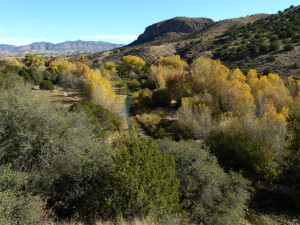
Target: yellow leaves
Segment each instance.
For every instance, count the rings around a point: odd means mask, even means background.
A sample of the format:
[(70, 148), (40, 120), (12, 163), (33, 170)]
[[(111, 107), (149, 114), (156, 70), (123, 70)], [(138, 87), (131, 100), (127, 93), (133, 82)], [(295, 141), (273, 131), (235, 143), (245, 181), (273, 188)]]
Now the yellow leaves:
[(163, 57), (158, 60), (158, 65), (159, 65), (166, 68), (170, 70), (177, 70), (184, 71), (182, 70), (188, 66), (186, 62), (182, 60), (181, 59), (179, 55), (173, 55), (169, 56)]
[(231, 72), (230, 79), (232, 80), (236, 80), (242, 83), (245, 83), (246, 79), (246, 77), (242, 72), (241, 70), (237, 68), (238, 69), (236, 69)]
[(180, 70), (169, 69), (168, 67), (165, 67), (161, 65), (151, 65), (150, 69), (149, 70), (149, 76), (153, 78), (152, 79), (156, 81), (157, 85), (159, 88), (163, 88), (166, 86), (166, 82), (171, 75), (174, 76), (185, 74), (185, 72)]
[(130, 55), (126, 55), (128, 56), (123, 56), (121, 60), (121, 63), (123, 63), (127, 64), (133, 68), (136, 69), (141, 69), (145, 64), (144, 60), (139, 57)]
[(68, 61), (69, 60), (65, 57), (59, 56), (60, 57), (55, 57), (50, 63), (49, 67), (53, 70), (57, 70), (58, 71), (64, 75), (65, 75), (69, 72), (76, 70), (76, 65)]
[(99, 104), (110, 110), (111, 112), (115, 113), (120, 116), (123, 112), (124, 109), (125, 99), (121, 98), (120, 96), (116, 95), (112, 88), (110, 81), (101, 75), (100, 71), (98, 70), (89, 69), (84, 67), (84, 70), (87, 70), (85, 76), (84, 83), (88, 94), (91, 101), (97, 104)]
[(23, 65), (20, 63), (21, 61), (19, 57), (2, 57), (4, 58), (0, 58), (0, 67), (4, 67), (8, 65), (21, 66)]
[(79, 58), (79, 62), (86, 63), (90, 60), (86, 58), (87, 57), (82, 56)]
[(285, 108), (284, 106), (280, 113), (280, 116), (281, 114), (284, 118), (288, 118), (289, 116), (289, 108), (285, 106)]
[(160, 73), (157, 77), (157, 80), (159, 88), (165, 88), (166, 84), (166, 80), (164, 78)]
[(267, 76), (263, 76), (259, 78), (256, 77), (256, 72), (252, 71), (248, 71), (250, 72), (247, 75), (247, 82), (250, 86), (253, 94), (256, 100), (257, 104), (261, 104), (263, 102), (266, 104), (273, 104), (278, 112), (280, 112), (284, 106), (288, 105), (292, 100), (289, 89), (284, 85), (284, 81), (276, 74), (270, 74)]
[(288, 114), (289, 110), (288, 107), (284, 107), (281, 111), (280, 113), (277, 113), (276, 109), (273, 104), (267, 104), (267, 111), (264, 113), (263, 120), (273, 122), (285, 123), (287, 116), (288, 118)]
[(34, 54), (27, 54), (25, 57), (24, 61), (27, 66), (41, 71), (44, 70), (44, 61), (36, 55)]

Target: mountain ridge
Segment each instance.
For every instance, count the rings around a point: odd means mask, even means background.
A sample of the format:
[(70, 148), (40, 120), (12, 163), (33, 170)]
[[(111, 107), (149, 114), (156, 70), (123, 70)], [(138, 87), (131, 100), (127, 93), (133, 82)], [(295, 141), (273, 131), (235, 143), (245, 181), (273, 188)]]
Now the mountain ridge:
[(130, 44), (129, 45), (141, 44), (147, 42), (152, 41), (156, 38), (170, 32), (179, 33), (192, 33), (200, 30), (216, 22), (209, 18), (199, 17), (190, 18), (188, 17), (175, 17), (170, 19), (155, 23), (147, 27), (146, 28), (144, 32), (140, 35), (139, 35), (138, 39)]
[(162, 35), (155, 37), (155, 39), (147, 42), (141, 43), (134, 42), (124, 47), (101, 53), (97, 53), (86, 56), (92, 60), (90, 64), (94, 67), (98, 67), (101, 63), (109, 61), (119, 62), (123, 55), (134, 55), (140, 57), (145, 61), (150, 63), (162, 57), (174, 54), (180, 55), (182, 59), (190, 63), (195, 59), (199, 57), (206, 58), (219, 59), (229, 68), (239, 68), (246, 72), (250, 69), (256, 69), (258, 73), (262, 74), (266, 71), (271, 71), (285, 77), (292, 75), (296, 78), (300, 79), (300, 6), (293, 6), (275, 14), (267, 14), (261, 13), (238, 18), (227, 19), (213, 23), (195, 32), (190, 33), (172, 32), (168, 32)]
[(67, 41), (59, 43), (44, 42), (36, 42), (26, 45), (20, 45), (20, 46), (4, 44), (0, 44), (0, 56), (21, 56), (25, 54), (33, 52), (36, 54), (40, 54), (45, 55), (48, 51), (54, 54), (58, 50), (57, 54), (62, 55), (67, 55), (71, 53), (95, 52), (99, 52), (106, 51), (124, 46), (123, 44), (117, 44), (101, 41), (86, 41), (79, 40), (75, 41)]

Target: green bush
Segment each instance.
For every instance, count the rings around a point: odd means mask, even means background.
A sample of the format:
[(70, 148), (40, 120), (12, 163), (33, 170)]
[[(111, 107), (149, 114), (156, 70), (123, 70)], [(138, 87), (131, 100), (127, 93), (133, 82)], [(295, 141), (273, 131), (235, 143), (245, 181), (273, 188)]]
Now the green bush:
[(73, 105), (70, 107), (70, 111), (73, 112), (77, 112), (84, 111), (92, 121), (94, 123), (99, 127), (99, 131), (98, 132), (109, 130), (113, 131), (114, 130), (120, 130), (122, 125), (122, 121), (116, 116), (103, 106), (95, 104), (91, 102), (81, 102), (81, 103)]
[(282, 169), (275, 159), (275, 155), (267, 144), (267, 141), (256, 137), (252, 136), (244, 131), (237, 128), (233, 126), (226, 128), (218, 128), (213, 130), (209, 138), (208, 143), (212, 152), (216, 155), (221, 165), (228, 169), (233, 169), (236, 171), (242, 170), (246, 176), (255, 180), (265, 182), (271, 182), (279, 177)]
[(156, 89), (153, 91), (152, 100), (152, 104), (156, 107), (166, 107), (170, 106), (171, 102), (171, 96), (168, 90), (169, 89), (163, 88), (159, 88), (161, 89)]
[(248, 50), (252, 53), (254, 53), (258, 52), (259, 48), (260, 47), (256, 44), (251, 44), (247, 46)]
[(291, 108), (289, 114), (288, 122), (288, 126), (289, 136), (290, 137), (288, 149), (289, 150), (289, 154), (287, 160), (289, 165), (287, 174), (291, 184), (292, 184), (292, 189), (296, 198), (297, 204), (298, 209), (300, 209), (300, 155), (300, 108), (299, 99), (298, 102), (298, 108), (297, 105)]
[(251, 58), (248, 56), (247, 55), (244, 59), (245, 62), (247, 63), (251, 62)]
[(20, 70), (19, 75), (21, 76), (27, 81), (32, 82), (36, 85), (40, 84), (43, 80), (43, 78), (42, 74), (40, 74), (37, 70), (30, 68), (26, 68), (24, 67)]
[(179, 182), (176, 176), (174, 159), (165, 153), (160, 152), (154, 142), (150, 139), (145, 139), (138, 134), (131, 131), (129, 135), (122, 138), (118, 144), (118, 152), (114, 158), (114, 167), (110, 181), (110, 193), (107, 197), (106, 202), (106, 207), (109, 211), (109, 214), (117, 218), (144, 218), (150, 216), (158, 220), (171, 214), (176, 214), (180, 212), (179, 197)]
[(272, 55), (273, 56), (270, 56), (266, 58), (268, 62), (274, 62), (276, 59), (276, 57)]
[(39, 85), (43, 80), (43, 75), (36, 70), (31, 68), (29, 68), (28, 70), (27, 68), (27, 72), (29, 73), (31, 79), (35, 85)]
[(280, 49), (280, 45), (278, 41), (272, 41), (269, 46), (269, 51), (278, 51)]
[(137, 116), (137, 119), (139, 123), (141, 123), (144, 128), (152, 134), (156, 133), (158, 126), (162, 120), (162, 117), (159, 115), (155, 113), (144, 113), (142, 114)]
[(56, 216), (64, 218), (74, 216), (87, 216), (96, 212), (100, 214), (103, 207), (105, 194), (95, 194), (99, 187), (104, 187), (104, 182), (108, 169), (111, 164), (111, 158), (113, 151), (104, 143), (99, 140), (97, 132), (95, 134), (96, 127), (84, 113), (76, 113), (70, 112), (65, 108), (52, 105), (47, 99), (35, 98), (28, 88), (21, 85), (7, 90), (1, 89), (0, 94), (0, 129), (1, 133), (0, 138), (0, 165), (11, 163), (15, 171), (21, 171), (29, 173), (31, 178), (30, 189), (35, 192), (47, 197), (47, 203), (48, 207), (52, 208)]
[(284, 51), (291, 51), (295, 50), (295, 46), (292, 44), (288, 44), (284, 45), (284, 49), (283, 47)]
[(39, 86), (40, 89), (43, 90), (54, 90), (54, 86), (52, 82), (48, 80), (45, 80), (41, 82)]
[(259, 50), (260, 52), (264, 52), (268, 50), (268, 45), (264, 44), (260, 44), (259, 46)]
[(134, 80), (129, 80), (131, 81), (126, 82), (128, 86), (131, 90), (134, 90), (140, 87), (140, 84), (138, 80), (136, 79), (132, 79)]
[(150, 90), (154, 90), (156, 87), (156, 80), (151, 78), (148, 78), (145, 83), (144, 87), (150, 89)]
[(299, 69), (300, 68), (300, 64), (299, 63), (295, 63), (293, 66), (294, 69)]
[(192, 131), (192, 129), (189, 124), (185, 121), (184, 121), (180, 120), (182, 121), (177, 121), (173, 122), (169, 128), (170, 132), (171, 132), (174, 139), (178, 141), (184, 139), (182, 140), (193, 139), (194, 135)]
[(18, 75), (9, 75), (0, 73), (0, 88), (4, 89), (8, 89), (21, 85), (25, 84), (24, 83), (24, 79)]
[(181, 203), (184, 209), (191, 214), (191, 218), (194, 218), (198, 222), (202, 222), (205, 224), (212, 224), (216, 225), (223, 224), (239, 224), (240, 219), (244, 216), (249, 194), (247, 190), (249, 182), (240, 175), (232, 172), (226, 174), (224, 171), (218, 164), (217, 159), (206, 150), (202, 149), (201, 145), (195, 141), (187, 141), (175, 142), (168, 139), (156, 140), (160, 150), (174, 157), (177, 172), (180, 183), (180, 195)]
[(19, 66), (9, 65), (7, 65), (5, 69), (3, 71), (4, 74), (19, 74), (20, 70), (21, 70)]
[(209, 47), (210, 50), (214, 50), (219, 47), (215, 44), (213, 44)]
[(43, 212), (45, 205), (41, 198), (37, 196), (32, 196), (28, 190), (29, 176), (27, 173), (21, 172), (16, 172), (11, 169), (11, 165), (7, 165), (3, 166), (0, 165), (0, 224), (29, 224), (27, 225), (36, 224), (42, 222)]
[(24, 80), (30, 82), (32, 82), (31, 78), (29, 74), (26, 70), (25, 68), (22, 68), (20, 72), (19, 73), (20, 76), (23, 77)]
[(147, 88), (145, 89), (140, 90), (137, 92), (133, 93), (132, 97), (131, 98), (131, 103), (130, 107), (133, 112), (137, 113), (141, 113), (147, 111), (152, 104), (152, 96), (153, 94), (151, 90)]
[(263, 71), (263, 75), (267, 75), (273, 72), (273, 70), (269, 67), (265, 68)]

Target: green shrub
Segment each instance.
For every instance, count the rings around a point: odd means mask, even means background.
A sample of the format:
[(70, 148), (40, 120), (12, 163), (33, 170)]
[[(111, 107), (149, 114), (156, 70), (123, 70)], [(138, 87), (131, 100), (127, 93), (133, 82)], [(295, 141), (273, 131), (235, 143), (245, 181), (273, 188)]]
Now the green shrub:
[(27, 71), (31, 79), (35, 85), (39, 85), (43, 80), (43, 75), (36, 70), (31, 68), (27, 69)]
[(150, 90), (154, 90), (156, 87), (156, 80), (151, 78), (148, 78), (145, 83), (144, 87), (150, 89)]
[(147, 111), (152, 104), (152, 96), (153, 94), (151, 90), (147, 88), (145, 89), (139, 90), (139, 91), (134, 93), (131, 98), (131, 105), (130, 107), (133, 112), (137, 113), (141, 113)]
[(247, 55), (244, 59), (245, 62), (247, 63), (251, 62), (251, 58), (248, 56)]
[(43, 210), (45, 209), (45, 205), (41, 198), (37, 196), (33, 196), (29, 194), (28, 188), (29, 174), (22, 172), (16, 172), (11, 169), (11, 165), (7, 165), (3, 166), (0, 166), (0, 224), (29, 224), (27, 225), (36, 224), (42, 222)]
[(268, 62), (273, 62), (277, 59), (276, 58), (273, 54), (272, 56), (270, 56), (266, 58)]
[(24, 80), (30, 82), (32, 82), (31, 78), (29, 74), (26, 70), (25, 68), (22, 68), (20, 72), (19, 73), (20, 76), (23, 77)]
[(47, 99), (35, 98), (28, 88), (21, 85), (7, 90), (1, 89), (0, 94), (0, 129), (1, 133), (0, 138), (0, 165), (11, 163), (15, 171), (21, 171), (30, 173), (31, 177), (30, 188), (33, 192), (39, 193), (43, 196), (47, 196), (47, 206), (53, 209), (53, 213), (58, 217), (86, 216), (96, 213), (100, 213), (103, 208), (104, 200), (105, 195), (100, 192), (96, 195), (95, 194), (99, 187), (104, 187), (104, 183), (111, 160), (113, 152), (107, 145), (99, 140), (97, 132), (95, 134), (96, 127), (84, 113), (76, 113), (70, 112), (65, 108), (52, 105)]
[(81, 103), (73, 105), (70, 107), (70, 111), (73, 112), (77, 112), (84, 111), (92, 121), (94, 123), (99, 127), (99, 132), (109, 130), (113, 131), (114, 130), (120, 130), (122, 125), (122, 121), (116, 116), (103, 106), (95, 104), (91, 102), (81, 102)]
[(213, 44), (209, 47), (210, 50), (214, 50), (219, 47), (215, 44)]
[(156, 133), (158, 129), (158, 125), (161, 123), (162, 119), (162, 118), (159, 114), (155, 113), (144, 113), (142, 114), (137, 116), (137, 119), (140, 124), (142, 124), (143, 127), (152, 134), (154, 134)]
[(248, 50), (252, 53), (254, 53), (258, 52), (259, 48), (259, 46), (255, 44), (251, 44), (247, 46)]
[(132, 90), (134, 90), (140, 87), (140, 84), (138, 80), (136, 79), (132, 79), (134, 80), (131, 80), (127, 82), (128, 87)]
[(299, 99), (297, 99), (298, 103), (298, 104), (291, 108), (289, 112), (288, 125), (289, 137), (290, 137), (288, 149), (290, 153), (289, 154), (287, 160), (289, 165), (287, 174), (291, 184), (293, 192), (296, 198), (297, 204), (298, 209), (300, 209), (300, 175), (300, 108)]
[(42, 74), (40, 74), (37, 70), (30, 68), (26, 68), (24, 67), (20, 70), (19, 75), (21, 76), (27, 81), (32, 82), (36, 85), (40, 84), (43, 80), (43, 78)]
[(180, 183), (180, 195), (181, 203), (184, 209), (191, 214), (191, 217), (196, 219), (197, 222), (202, 222), (205, 224), (213, 224), (217, 225), (222, 224), (239, 224), (239, 222), (245, 213), (245, 209), (249, 198), (249, 194), (247, 190), (249, 182), (240, 175), (232, 172), (226, 174), (224, 171), (219, 165), (215, 157), (208, 152), (210, 151), (202, 149), (201, 145), (195, 141), (187, 141), (175, 142), (168, 139), (156, 140), (159, 147), (159, 149), (174, 157), (177, 172)]
[(106, 204), (109, 214), (117, 218), (131, 218), (140, 217), (144, 218), (149, 216), (159, 219), (171, 214), (175, 214), (180, 212), (179, 197), (179, 182), (176, 176), (174, 159), (165, 153), (160, 152), (154, 142), (150, 139), (146, 139), (131, 131), (129, 135), (121, 139), (118, 145), (118, 152), (114, 158), (114, 168), (111, 176), (110, 183), (111, 192), (107, 197)]
[(4, 74), (19, 74), (20, 70), (21, 70), (19, 66), (9, 65), (7, 65), (5, 69), (3, 71)]
[(45, 80), (41, 82), (39, 86), (40, 89), (43, 90), (54, 90), (54, 86), (52, 82), (48, 80)]
[(300, 68), (300, 64), (299, 63), (295, 63), (293, 66), (294, 69), (299, 69)]
[(233, 169), (237, 171), (243, 170), (245, 176), (255, 180), (265, 182), (271, 182), (279, 177), (282, 168), (278, 164), (275, 159), (275, 155), (267, 144), (267, 141), (253, 136), (240, 129), (233, 126), (225, 128), (217, 128), (212, 131), (208, 141), (210, 147), (212, 152), (216, 155), (221, 165), (228, 169)]
[(260, 44), (259, 46), (259, 50), (260, 52), (264, 52), (268, 50), (268, 45), (264, 44)]
[(171, 102), (171, 96), (168, 90), (169, 89), (164, 88), (160, 88), (153, 91), (152, 102), (155, 107), (159, 106), (163, 107), (167, 107), (170, 106)]
[(172, 133), (173, 138), (178, 141), (178, 140), (182, 140), (193, 139), (194, 135), (192, 131), (192, 129), (189, 124), (185, 121), (179, 120), (181, 121), (176, 121), (171, 124), (170, 128), (169, 128)]
[(0, 72), (0, 88), (4, 89), (8, 89), (21, 85), (25, 84), (24, 83), (24, 79), (18, 75), (13, 75), (1, 74)]
[(291, 51), (295, 50), (295, 46), (292, 44), (287, 44), (285, 45), (284, 46), (284, 51)]
[(272, 41), (269, 46), (269, 51), (278, 51), (280, 49), (280, 45), (278, 41)]
[(273, 70), (269, 67), (265, 68), (263, 71), (263, 75), (267, 75), (273, 72)]

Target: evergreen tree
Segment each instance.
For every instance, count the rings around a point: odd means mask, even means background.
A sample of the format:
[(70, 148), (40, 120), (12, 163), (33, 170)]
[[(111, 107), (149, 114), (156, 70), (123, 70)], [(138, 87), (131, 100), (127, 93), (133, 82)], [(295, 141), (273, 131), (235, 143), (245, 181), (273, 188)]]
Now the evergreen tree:
[(149, 216), (155, 219), (161, 219), (165, 216), (179, 212), (180, 208), (179, 203), (179, 182), (176, 176), (174, 159), (165, 153), (161, 153), (151, 139), (146, 139), (131, 131), (129, 136), (123, 138), (118, 145), (119, 151), (114, 158), (114, 162), (115, 166), (112, 173), (110, 181), (110, 196), (106, 201), (106, 207), (110, 210), (109, 214), (118, 218), (147, 217)]

